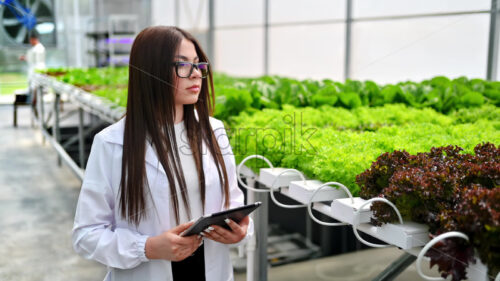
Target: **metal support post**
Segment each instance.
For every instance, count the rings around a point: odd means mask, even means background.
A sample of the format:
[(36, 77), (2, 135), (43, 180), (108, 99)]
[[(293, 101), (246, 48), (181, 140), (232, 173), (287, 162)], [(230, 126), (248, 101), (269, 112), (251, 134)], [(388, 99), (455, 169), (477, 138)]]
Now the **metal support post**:
[[(256, 261), (254, 257), (256, 256), (256, 236), (255, 232), (253, 238), (247, 243), (246, 248), (247, 257), (246, 278), (247, 281), (255, 281), (254, 274), (256, 271)], [(247, 190), (247, 200), (246, 204), (251, 204), (256, 202), (255, 197), (255, 192), (251, 191), (252, 190)], [(247, 184), (252, 187), (255, 187), (255, 176), (251, 177), (247, 177)], [(249, 215), (254, 222), (254, 231), (257, 231), (256, 219), (255, 218), (257, 214), (253, 213)]]
[(84, 152), (85, 147), (84, 128), (84, 113), (83, 109), (79, 106), (79, 123), (78, 127), (79, 143), (79, 154), (80, 166), (83, 170), (85, 167), (85, 150)]
[[(44, 121), (45, 117), (44, 110), (44, 91), (43, 86), (39, 86), (38, 89), (38, 93), (39, 113), (39, 122), (40, 130), (45, 131), (45, 125)], [(45, 137), (46, 136), (42, 135), (42, 143), (44, 146), (45, 142)]]
[(81, 37), (80, 16), (79, 7), (80, 5), (79, 0), (73, 0), (73, 30), (73, 34), (75, 41), (75, 56), (76, 62), (75, 60), (76, 67), (82, 67), (82, 60), (81, 41)]
[(488, 52), (487, 71), (487, 75), (486, 79), (492, 81), (497, 80), (498, 55), (499, 41), (499, 37), (500, 25), (498, 0), (492, 0), (491, 3), (490, 24), (489, 33)]
[(254, 196), (255, 201), (261, 201), (262, 203), (261, 207), (257, 210), (254, 219), (255, 230), (256, 246), (254, 258), (253, 262), (254, 264), (253, 272), (246, 272), (254, 277), (251, 280), (247, 278), (248, 281), (267, 281), (268, 264), (267, 257), (268, 235), (268, 193), (255, 193)]
[(306, 235), (307, 243), (313, 244), (312, 241), (312, 220), (308, 214), (306, 214), (306, 223), (305, 221), (306, 229)]
[(175, 19), (175, 26), (177, 26), (177, 28), (180, 24), (180, 0), (175, 0), (174, 3)]
[[(60, 94), (56, 92), (55, 94), (55, 98), (53, 106), (54, 106), (54, 111), (55, 117), (53, 129), (53, 136), (56, 142), (60, 143), (61, 138), (60, 133), (60, 123), (59, 114)], [(58, 155), (58, 166), (61, 166), (62, 163), (60, 155)]]
[(389, 281), (393, 280), (400, 274), (417, 259), (417, 257), (413, 255), (406, 253), (405, 253), (401, 256), (375, 278), (371, 281)]
[(34, 101), (35, 97), (33, 91), (34, 91), (31, 87), (33, 86), (29, 85), (29, 90), (30, 102), (29, 107), (30, 105), (30, 124), (32, 129), (35, 128), (35, 120), (36, 114), (35, 116), (36, 108), (36, 102), (35, 105), (33, 99)]
[(352, 0), (346, 0), (346, 20), (345, 25), (346, 23), (345, 30), (345, 53), (344, 76), (345, 80), (349, 79), (351, 76), (350, 70), (351, 62), (351, 38), (352, 16)]
[(208, 15), (209, 19), (209, 26), (207, 39), (208, 55), (212, 65), (213, 64), (215, 63), (215, 37), (214, 33), (215, 27), (215, 0), (209, 0), (208, 3), (209, 7), (209, 11)]

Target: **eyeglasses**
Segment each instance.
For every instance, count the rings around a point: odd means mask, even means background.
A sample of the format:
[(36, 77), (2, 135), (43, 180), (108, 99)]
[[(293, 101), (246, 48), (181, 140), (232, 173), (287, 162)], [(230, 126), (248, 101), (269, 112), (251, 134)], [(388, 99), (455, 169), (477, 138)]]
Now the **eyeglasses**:
[(194, 68), (195, 68), (200, 71), (201, 75), (202, 78), (206, 78), (208, 75), (209, 63), (205, 62), (194, 63), (188, 62), (181, 61), (177, 62), (172, 63), (175, 67), (176, 73), (178, 77), (183, 78), (187, 78), (191, 76)]

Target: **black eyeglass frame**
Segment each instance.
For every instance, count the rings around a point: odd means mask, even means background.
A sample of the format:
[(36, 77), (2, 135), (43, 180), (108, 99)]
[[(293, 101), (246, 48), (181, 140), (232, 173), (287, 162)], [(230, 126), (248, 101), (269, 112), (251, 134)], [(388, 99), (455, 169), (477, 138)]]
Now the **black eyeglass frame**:
[[(196, 67), (196, 69), (200, 71), (201, 77), (202, 78), (206, 78), (208, 75), (209, 70), (208, 72), (209, 63), (207, 62), (201, 62), (195, 63), (184, 61), (176, 61), (178, 62), (173, 62), (173, 65), (175, 68), (176, 75), (180, 78), (187, 78), (191, 76), (195, 67)], [(179, 75), (179, 73), (178, 68), (180, 64), (189, 64), (191, 65), (189, 73), (187, 76), (183, 76)], [(200, 70), (199, 66), (202, 65), (206, 65), (207, 67), (207, 71), (205, 75), (202, 74), (204, 73)]]

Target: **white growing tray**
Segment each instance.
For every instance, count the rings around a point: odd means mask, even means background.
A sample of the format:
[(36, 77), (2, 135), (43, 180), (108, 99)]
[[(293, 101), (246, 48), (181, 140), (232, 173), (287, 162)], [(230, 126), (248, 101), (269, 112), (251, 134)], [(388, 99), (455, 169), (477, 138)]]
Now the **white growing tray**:
[[(347, 196), (343, 190), (338, 190), (332, 186), (331, 190), (325, 188), (324, 192), (319, 191), (313, 199), (314, 203), (313, 208), (333, 218), (346, 223), (358, 225), (357, 229), (367, 234), (385, 242), (403, 249), (409, 249), (425, 245), (429, 241), (428, 232), (428, 226), (412, 222), (405, 222), (402, 224), (395, 223), (385, 224), (379, 227), (368, 224), (372, 215), (369, 204), (363, 207), (356, 219), (355, 212), (367, 201), (359, 197), (349, 198), (337, 198)], [(302, 180), (288, 182), (289, 187), (281, 188), (281, 193), (303, 204), (307, 204), (315, 190), (323, 183), (316, 180), (308, 180), (305, 182)], [(333, 200), (329, 211), (326, 206), (318, 201), (328, 201)], [(274, 171), (276, 176), (285, 169)], [(285, 175), (292, 176), (295, 174), (291, 173), (289, 175), (283, 174), (278, 181)]]
[(353, 225), (357, 225), (357, 229), (365, 233), (389, 244), (394, 245), (402, 249), (409, 249), (423, 246), (429, 241), (428, 230), (428, 225), (420, 224), (414, 222), (394, 223), (383, 224), (382, 226), (374, 226), (368, 223), (372, 214), (370, 210), (371, 204), (368, 204), (361, 209), (357, 218), (356, 219), (355, 212), (367, 201), (358, 197), (356, 197), (351, 200), (351, 198), (344, 198), (334, 200), (331, 205), (331, 216), (336, 219)]
[[(359, 197), (349, 198), (343, 190), (332, 187), (330, 190), (326, 188), (318, 192), (313, 199), (313, 208), (335, 219), (348, 224), (355, 225), (358, 230), (363, 232), (386, 243), (393, 245), (405, 250), (423, 246), (429, 241), (428, 230), (428, 226), (412, 222), (396, 223), (385, 224), (379, 227), (368, 224), (372, 215), (369, 203), (361, 209), (359, 208), (367, 201)], [(259, 175), (259, 182), (271, 188), (274, 182), (274, 189), (281, 188), (281, 193), (303, 204), (307, 204), (315, 190), (324, 183), (316, 180), (304, 180), (298, 173), (290, 172), (282, 173), (288, 168), (261, 168)], [(333, 200), (330, 207), (320, 202)], [(360, 210), (357, 219), (355, 215), (357, 210)]]
[[(295, 181), (301, 180), (301, 177), (297, 173), (291, 172), (287, 172), (280, 175), (284, 170), (287, 170), (287, 168), (261, 168), (259, 175), (259, 182), (267, 186), (268, 187), (272, 187), (273, 183), (276, 180), (275, 184), (274, 183), (274, 188), (285, 187), (289, 186), (290, 182)], [(279, 176), (279, 179), (275, 179)]]
[[(290, 188), (289, 187), (285, 187), (280, 189), (280, 193), (305, 205), (309, 203), (309, 198), (307, 198), (307, 200), (302, 196), (296, 196), (290, 192)], [(329, 206), (321, 202), (314, 202), (312, 206), (313, 209), (318, 211), (326, 215), (327, 216), (331, 216), (330, 210)]]
[[(315, 191), (324, 183), (320, 181), (316, 180), (306, 180), (305, 182), (302, 180), (290, 182), (289, 190), (289, 194), (295, 198), (301, 198), (303, 202), (308, 203), (312, 196)], [(348, 196), (344, 190), (333, 187), (325, 187), (316, 194), (311, 202), (331, 201), (335, 199), (347, 197)]]
[(364, 223), (357, 226), (357, 229), (367, 234), (385, 242), (396, 246), (404, 250), (424, 246), (429, 240), (428, 225), (420, 224), (413, 222), (405, 222), (402, 224), (385, 224), (379, 227)]
[(351, 224), (362, 223), (369, 223), (372, 215), (370, 208), (371, 204), (366, 205), (360, 212), (356, 223), (355, 218), (355, 212), (367, 201), (359, 197), (354, 197), (353, 199), (349, 198), (345, 198), (339, 199), (334, 200), (331, 205), (331, 216), (336, 219), (343, 222)]

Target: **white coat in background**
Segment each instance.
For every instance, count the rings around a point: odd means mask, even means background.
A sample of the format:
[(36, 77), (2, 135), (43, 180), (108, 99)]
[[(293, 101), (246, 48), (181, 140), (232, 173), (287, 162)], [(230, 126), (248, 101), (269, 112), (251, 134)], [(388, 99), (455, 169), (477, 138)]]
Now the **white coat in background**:
[(26, 54), (26, 60), (28, 64), (28, 78), (30, 78), (35, 72), (35, 70), (42, 70), (46, 69), (45, 56), (46, 58), (45, 51), (45, 47), (39, 42), (28, 50)]
[[(146, 144), (146, 171), (151, 197), (147, 196), (148, 217), (142, 220), (137, 228), (121, 218), (118, 195), (121, 173), (124, 126), (124, 118), (116, 123), (106, 128), (95, 136), (87, 166), (76, 211), (72, 236), (74, 250), (85, 258), (97, 261), (107, 266), (108, 270), (105, 280), (140, 281), (172, 280), (171, 263), (165, 260), (147, 260), (144, 248), (146, 240), (149, 236), (155, 236), (174, 227), (170, 222), (170, 192), (166, 175), (152, 147)], [(233, 280), (233, 270), (229, 253), (229, 246), (209, 239), (204, 239), (206, 281), (220, 281)], [(213, 118), (209, 119), (224, 158), (230, 192), (230, 209), (244, 204), (244, 196), (237, 184), (235, 160), (222, 122)], [(204, 215), (224, 210), (224, 202), (215, 163), (204, 144), (203, 163), (206, 185), (206, 193)], [(246, 236), (239, 244), (245, 243), (254, 233), (253, 221), (251, 219)]]

